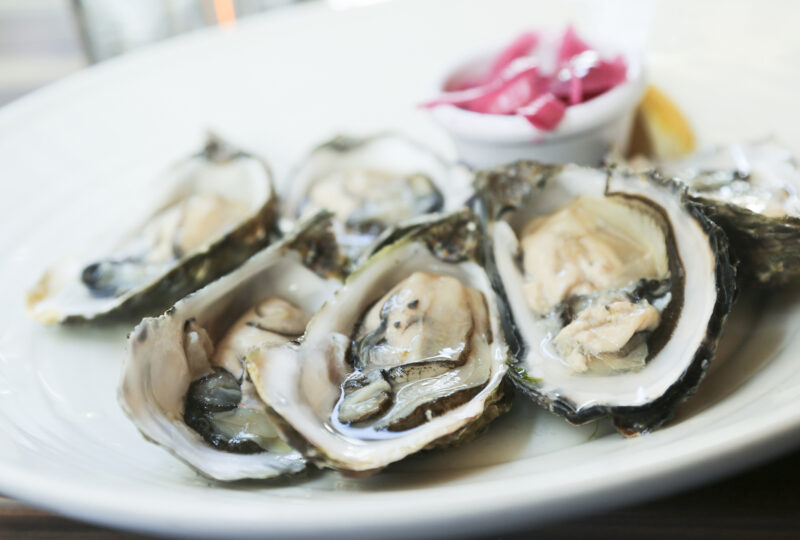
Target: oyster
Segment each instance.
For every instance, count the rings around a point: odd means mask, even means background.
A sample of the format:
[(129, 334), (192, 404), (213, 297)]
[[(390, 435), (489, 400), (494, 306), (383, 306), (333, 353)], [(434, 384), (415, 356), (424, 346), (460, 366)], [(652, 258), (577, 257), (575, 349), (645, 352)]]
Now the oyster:
[(478, 173), (475, 183), (480, 195), (473, 202), (492, 221), (493, 259), (504, 293), (502, 297), (516, 325), (507, 327), (509, 344), (516, 352), (510, 375), (515, 384), (537, 402), (574, 423), (583, 423), (608, 414), (621, 432), (630, 435), (653, 430), (670, 418), (676, 405), (695, 390), (715, 352), (720, 331), (734, 299), (734, 269), (730, 262), (726, 237), (686, 196), (683, 186), (654, 178), (571, 166), (559, 167), (523, 162)]
[(743, 278), (761, 285), (770, 286), (786, 284), (800, 278), (800, 227), (800, 171), (790, 151), (771, 141), (748, 145), (734, 145), (718, 148), (692, 156), (682, 161), (657, 165), (660, 173), (688, 184), (691, 197), (701, 204), (707, 215), (724, 229), (741, 264)]
[(271, 175), (265, 164), (257, 158), (236, 149), (211, 135), (203, 151), (170, 169), (165, 175), (164, 182), (170, 185), (169, 193), (158, 209), (112, 251), (82, 260), (66, 260), (49, 269), (27, 295), (28, 312), (36, 320), (44, 323), (90, 321), (156, 312), (231, 270), (269, 242), (269, 232), (276, 216), (275, 201)]
[(309, 318), (339, 287), (343, 263), (331, 234), (329, 216), (321, 214), (304, 223), (289, 236), (255, 255), (238, 269), (182, 300), (160, 317), (144, 319), (130, 335), (119, 391), (119, 399), (123, 409), (147, 439), (161, 445), (206, 476), (217, 479), (266, 478), (303, 469), (305, 460), (281, 440), (243, 367), (243, 360), (250, 349), (266, 343), (279, 344), (300, 339)]
[(458, 442), (509, 408), (510, 404), (501, 384), (507, 369), (507, 352), (491, 281), (481, 266), (486, 246), (478, 218), (467, 209), (450, 215), (430, 217), (396, 231), (397, 238), (379, 249), (348, 278), (343, 288), (310, 321), (302, 344), (260, 348), (247, 355), (247, 369), (259, 393), (286, 439), (316, 464), (354, 473), (371, 473), (422, 449)]
[(287, 197), (284, 214), (290, 221), (310, 215), (322, 209), (334, 212), (337, 224), (337, 236), (342, 246), (352, 258), (357, 258), (378, 235), (389, 227), (414, 217), (451, 208), (465, 200), (469, 189), (468, 175), (464, 169), (446, 163), (421, 145), (398, 135), (382, 134), (364, 138), (338, 136), (314, 149), (293, 175), (290, 192)]

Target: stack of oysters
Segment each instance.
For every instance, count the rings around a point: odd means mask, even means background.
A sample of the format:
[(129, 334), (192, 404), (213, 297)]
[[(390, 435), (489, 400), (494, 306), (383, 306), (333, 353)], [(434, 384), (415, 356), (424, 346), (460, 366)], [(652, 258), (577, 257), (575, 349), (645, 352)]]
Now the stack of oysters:
[(120, 404), (146, 438), (162, 446), (206, 476), (223, 481), (298, 473), (310, 464), (354, 475), (370, 474), (417, 451), (461, 444), (510, 408), (515, 390), (575, 425), (606, 417), (626, 436), (650, 432), (669, 420), (678, 404), (695, 391), (714, 356), (738, 286), (778, 286), (794, 279), (800, 252), (785, 244), (799, 235), (798, 172), (790, 155), (773, 143), (710, 151), (683, 162), (636, 168), (629, 163), (600, 168), (518, 162), (477, 172), (446, 162), (421, 145), (398, 135), (384, 134), (362, 139), (339, 137), (314, 149), (292, 175), (290, 192), (279, 200), (265, 162), (212, 136), (203, 151), (167, 171), (165, 180), (173, 189), (160, 207), (113, 250), (52, 267), (27, 295), (30, 315), (41, 323), (93, 323), (163, 312), (143, 319), (130, 334), (119, 390)]

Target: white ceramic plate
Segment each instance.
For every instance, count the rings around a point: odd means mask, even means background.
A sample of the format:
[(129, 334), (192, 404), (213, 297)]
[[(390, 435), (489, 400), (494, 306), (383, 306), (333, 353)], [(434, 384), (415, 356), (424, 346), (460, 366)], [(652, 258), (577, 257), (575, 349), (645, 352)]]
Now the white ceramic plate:
[[(141, 203), (148, 181), (164, 166), (195, 148), (208, 125), (267, 156), (281, 176), (308, 147), (339, 130), (402, 129), (447, 152), (449, 143), (416, 106), (442, 65), (477, 41), (492, 41), (527, 26), (562, 24), (570, 15), (579, 22), (618, 25), (632, 6), (604, 3), (600, 16), (573, 4), (543, 4), (524, 1), (480, 2), (419, 0), (340, 9), (344, 2), (300, 6), (241, 23), (237, 28), (194, 35), (94, 68), (0, 110), (0, 433), (0, 492), (57, 512), (115, 527), (190, 536), (307, 536), (445, 534), (495, 532), (650, 497), (735, 470), (795, 444), (800, 417), (800, 369), (797, 358), (800, 311), (793, 294), (739, 305), (735, 330), (726, 337), (724, 359), (666, 429), (627, 441), (603, 426), (574, 428), (522, 401), (479, 439), (458, 450), (413, 457), (368, 479), (352, 480), (327, 472), (289, 481), (213, 485), (158, 448), (145, 442), (117, 407), (115, 393), (126, 328), (41, 328), (23, 316), (23, 292), (47, 264), (93, 240), (110, 236)], [(773, 133), (798, 151), (800, 132), (794, 113), (798, 94), (796, 4), (671, 3), (657, 7), (649, 46), (651, 77), (686, 108), (703, 141), (749, 140)]]

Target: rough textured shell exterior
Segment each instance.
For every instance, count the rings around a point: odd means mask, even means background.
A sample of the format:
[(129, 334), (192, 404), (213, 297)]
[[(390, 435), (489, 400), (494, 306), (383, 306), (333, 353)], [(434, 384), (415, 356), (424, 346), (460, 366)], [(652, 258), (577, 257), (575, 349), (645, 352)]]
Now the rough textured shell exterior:
[(185, 397), (190, 383), (202, 374), (202, 367), (191, 366), (184, 349), (184, 328), (188, 321), (193, 321), (205, 329), (213, 340), (217, 341), (237, 316), (260, 299), (278, 294), (312, 314), (340, 285), (342, 265), (330, 232), (328, 215), (318, 215), (281, 241), (256, 254), (238, 269), (181, 300), (159, 317), (144, 319), (129, 336), (127, 356), (123, 364), (118, 396), (122, 408), (146, 439), (162, 446), (202, 474), (217, 480), (235, 480), (247, 478), (266, 478), (300, 471), (306, 466), (303, 458), (296, 452), (287, 453), (231, 454), (214, 448), (205, 442), (199, 434), (187, 426), (183, 419)]
[[(731, 262), (727, 237), (720, 227), (706, 217), (698, 205), (687, 196), (685, 187), (677, 183), (646, 175), (631, 177), (610, 171), (592, 171), (593, 180), (587, 179), (586, 188), (600, 196), (612, 194), (643, 199), (654, 196), (680, 211), (680, 220), (693, 224), (694, 233), (702, 235), (713, 270), (710, 283), (702, 286), (713, 288), (715, 299), (703, 327), (704, 331), (691, 353), (675, 359), (686, 366), (671, 380), (659, 384), (662, 390), (644, 401), (634, 404), (616, 404), (612, 395), (605, 402), (581, 403), (571, 398), (567, 390), (548, 387), (547, 382), (532, 378), (525, 369), (526, 359), (538, 345), (529, 341), (524, 327), (520, 323), (520, 309), (513, 309), (509, 300), (520, 291), (511, 290), (508, 280), (499, 280), (501, 307), (509, 322), (505, 327), (507, 340), (514, 354), (509, 374), (516, 387), (538, 404), (576, 424), (580, 424), (609, 415), (617, 428), (627, 436), (654, 430), (670, 418), (678, 404), (695, 391), (714, 355), (723, 325), (735, 299), (735, 268)], [(505, 167), (479, 172), (476, 178), (477, 194), (471, 204), (488, 219), (490, 231), (496, 232), (509, 221), (524, 215), (531, 204), (549, 186), (559, 186), (561, 174), (581, 174), (577, 168), (544, 165), (532, 162), (521, 162)], [(499, 276), (497, 250), (487, 263), (489, 270)]]
[[(365, 136), (354, 136), (341, 134), (317, 146), (294, 168), (281, 212), (283, 223), (291, 224), (295, 221), (311, 184), (321, 175), (363, 168), (407, 175), (421, 174), (431, 181), (439, 193), (438, 202), (430, 208), (428, 212), (447, 212), (459, 208), (472, 193), (470, 185), (472, 171), (463, 164), (450, 163), (434, 151), (423, 144), (402, 134), (390, 132), (383, 132)], [(363, 252), (374, 252), (374, 246), (368, 246), (363, 250), (359, 247), (347, 249), (347, 241), (341, 240), (343, 247), (354, 260), (352, 266), (358, 266), (366, 257)], [(423, 215), (415, 219), (425, 219)], [(387, 224), (387, 229), (391, 229), (391, 224)]]
[[(735, 144), (709, 148), (680, 161), (657, 164), (655, 173), (689, 184), (689, 197), (700, 205), (706, 215), (722, 227), (730, 240), (732, 251), (740, 261), (738, 277), (742, 283), (764, 287), (779, 286), (794, 282), (800, 279), (800, 233), (800, 219), (797, 215), (797, 198), (800, 187), (800, 169), (791, 151), (776, 140), (768, 139), (744, 144)], [(752, 191), (742, 194), (764, 205), (779, 204), (788, 212), (782, 216), (757, 209), (758, 205), (749, 208), (746, 201), (739, 205), (723, 196), (715, 196), (702, 189), (706, 181), (717, 187), (730, 187), (734, 183), (747, 183)]]
[(261, 165), (258, 177), (250, 179), (258, 185), (258, 190), (263, 194), (251, 214), (232, 230), (212, 240), (184, 257), (158, 277), (115, 298), (113, 302), (89, 311), (73, 311), (70, 306), (62, 306), (44, 313), (37, 312), (37, 304), (51, 295), (51, 282), (62, 279), (62, 269), (57, 265), (50, 269), (43, 277), (27, 294), (27, 303), (29, 311), (34, 318), (45, 323), (64, 323), (125, 321), (161, 311), (181, 298), (234, 269), (254, 253), (269, 244), (271, 231), (277, 217), (277, 207), (272, 175), (267, 165), (260, 159), (235, 148), (214, 136), (210, 136), (205, 149), (185, 162), (177, 164), (167, 173), (165, 181), (180, 184), (185, 178), (173, 178), (173, 171), (178, 170), (190, 162), (198, 161), (221, 162), (240, 159), (253, 160)]
[(743, 282), (769, 287), (785, 285), (800, 280), (800, 244), (800, 218), (792, 216), (779, 217), (769, 217), (739, 206), (721, 201), (692, 195), (691, 199), (696, 202), (705, 214), (725, 231), (730, 241), (732, 251), (739, 260), (740, 276)]
[[(317, 313), (309, 324), (303, 344), (262, 350), (262, 357), (248, 364), (248, 371), (285, 439), (314, 463), (354, 474), (368, 474), (417, 451), (441, 445), (448, 446), (466, 439), (510, 407), (510, 395), (504, 392), (503, 380), (507, 370), (508, 350), (504, 340), (491, 283), (481, 266), (486, 249), (480, 222), (472, 212), (463, 210), (446, 216), (431, 216), (395, 230), (366, 262), (348, 277), (344, 287)], [(340, 369), (331, 364), (326, 353), (332, 332), (347, 333), (369, 304), (386, 291), (379, 286), (373, 291), (368, 289), (378, 282), (395, 283), (413, 271), (432, 271), (458, 277), (484, 293), (489, 307), (493, 335), (490, 379), (478, 394), (469, 401), (418, 427), (386, 439), (356, 439), (329, 426), (328, 419), (339, 392)], [(304, 388), (313, 386), (311, 381), (325, 381), (317, 391), (304, 392)]]

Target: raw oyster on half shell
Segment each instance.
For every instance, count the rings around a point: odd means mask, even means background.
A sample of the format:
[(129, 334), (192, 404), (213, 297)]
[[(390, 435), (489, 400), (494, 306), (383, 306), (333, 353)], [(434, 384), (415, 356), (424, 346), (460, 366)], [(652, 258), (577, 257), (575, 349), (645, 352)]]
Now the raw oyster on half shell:
[(332, 212), (336, 219), (337, 237), (344, 250), (354, 259), (358, 258), (380, 233), (400, 222), (426, 214), (454, 208), (464, 202), (469, 192), (469, 175), (464, 168), (447, 163), (419, 143), (396, 134), (380, 134), (362, 138), (338, 136), (314, 149), (295, 171), (292, 176), (283, 214), (290, 222), (324, 209)]
[(282, 441), (244, 368), (245, 359), (255, 347), (295, 342), (302, 337), (308, 320), (341, 284), (344, 259), (339, 253), (330, 228), (330, 216), (322, 213), (299, 225), (298, 229), (279, 242), (258, 253), (236, 270), (181, 300), (160, 317), (144, 319), (130, 335), (119, 391), (119, 399), (123, 409), (146, 438), (162, 446), (206, 476), (220, 480), (271, 477), (305, 468), (305, 460)]
[(346, 280), (344, 287), (310, 320), (303, 343), (260, 348), (247, 355), (247, 369), (260, 395), (285, 438), (314, 463), (352, 473), (371, 473), (422, 449), (455, 443), (480, 428), (510, 407), (502, 382), (507, 369), (507, 350), (491, 280), (482, 267), (486, 244), (480, 222), (472, 212), (465, 210), (445, 216), (433, 216), (396, 230), (396, 237), (382, 246)]
[(726, 235), (686, 197), (684, 186), (652, 177), (570, 166), (547, 166), (529, 161), (480, 172), (477, 177), (475, 207), (489, 219), (493, 245), (493, 260), (504, 294), (500, 296), (515, 324), (506, 328), (515, 357), (510, 375), (515, 384), (538, 403), (578, 424), (609, 415), (618, 429), (628, 435), (654, 430), (670, 418), (676, 406), (696, 388), (715, 352), (721, 330), (734, 298), (734, 269), (730, 262)]
[(721, 147), (702, 152), (678, 162), (656, 165), (659, 173), (687, 184), (692, 198), (700, 204), (708, 216), (723, 228), (730, 239), (733, 250), (741, 262), (742, 277), (750, 282), (765, 286), (781, 285), (797, 281), (800, 277), (800, 170), (795, 159), (789, 150), (772, 141), (766, 141), (756, 144)]
[(36, 320), (43, 323), (93, 321), (153, 313), (162, 310), (184, 296), (233, 269), (270, 241), (269, 234), (276, 216), (276, 201), (271, 173), (263, 161), (233, 147), (216, 137), (210, 136), (203, 151), (171, 168), (164, 176), (163, 182), (170, 186), (165, 198), (150, 216), (111, 251), (76, 260), (65, 260), (51, 267), (27, 295), (28, 312)]

